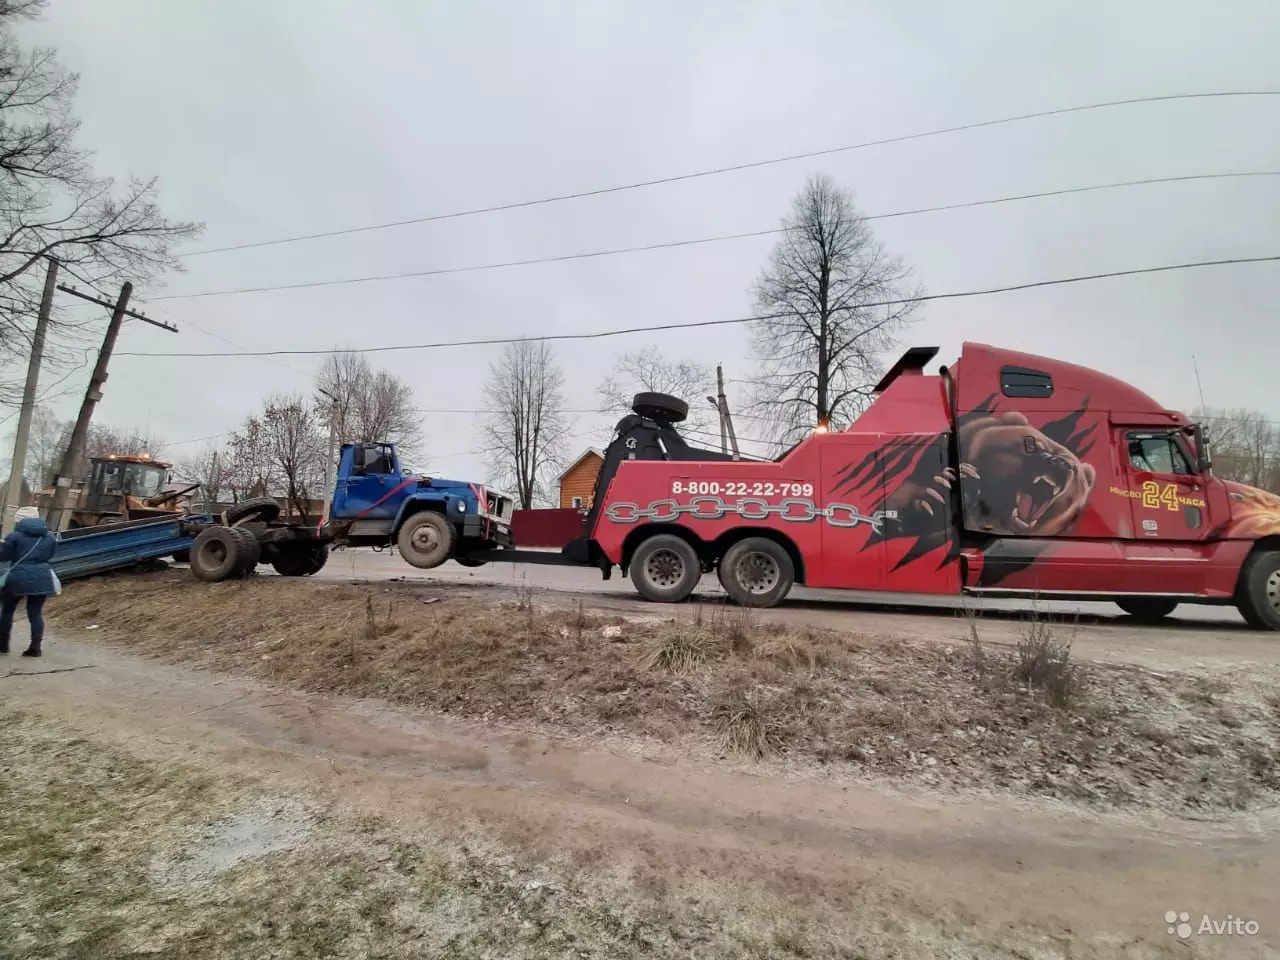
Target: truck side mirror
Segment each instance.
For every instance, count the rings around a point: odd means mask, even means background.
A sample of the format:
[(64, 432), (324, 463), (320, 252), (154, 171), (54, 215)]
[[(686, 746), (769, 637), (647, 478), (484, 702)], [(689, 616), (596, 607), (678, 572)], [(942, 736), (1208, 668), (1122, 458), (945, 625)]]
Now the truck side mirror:
[(1212, 467), (1207, 434), (1201, 424), (1195, 424), (1192, 428), (1192, 434), (1196, 459), (1196, 472), (1200, 474), (1208, 473)]

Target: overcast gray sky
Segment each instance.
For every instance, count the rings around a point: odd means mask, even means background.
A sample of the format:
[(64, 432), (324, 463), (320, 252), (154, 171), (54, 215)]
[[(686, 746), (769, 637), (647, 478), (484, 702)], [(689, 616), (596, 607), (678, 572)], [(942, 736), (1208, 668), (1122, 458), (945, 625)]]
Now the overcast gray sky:
[[(537, 3), (291, 0), (52, 0), (46, 19), (26, 31), (81, 75), (82, 135), (105, 173), (159, 175), (167, 213), (208, 223), (197, 249), (379, 222), (612, 185), (985, 119), (1116, 98), (1214, 90), (1280, 88), (1280, 5), (1270, 2), (876, 3), (756, 2)], [(808, 174), (828, 172), (872, 213), (1134, 178), (1280, 168), (1280, 97), (1155, 104), (1044, 119), (552, 205), (337, 238), (190, 258), (187, 271), (147, 296), (483, 263), (774, 227)], [(248, 349), (356, 346), (725, 318), (751, 312), (750, 287), (771, 243), (761, 238), (588, 260), (390, 282), (157, 303), (148, 311), (180, 325), (179, 337), (129, 324), (118, 350), (227, 349), (202, 329)], [(1164, 274), (925, 305), (907, 342), (939, 345), (948, 361), (969, 338), (1099, 366), (1184, 409), (1197, 403), (1191, 355), (1197, 355), (1208, 403), (1280, 411), (1276, 385), (1280, 338), (1280, 264)], [(1280, 177), (1143, 187), (879, 221), (875, 231), (933, 293), (1179, 261), (1280, 253)], [(147, 426), (173, 443), (230, 430), (271, 391), (306, 389), (318, 359), (117, 359), (99, 415), (105, 423)], [(478, 408), (493, 347), (383, 354), (375, 360), (413, 382), (421, 408)], [(484, 476), (474, 416), (423, 414), (431, 469), (467, 478)], [(593, 391), (615, 353), (650, 341), (635, 336), (559, 347), (572, 409), (593, 406)], [(744, 328), (658, 334), (668, 354), (724, 363), (728, 377), (747, 376)], [(582, 417), (573, 447), (606, 442), (608, 423)]]

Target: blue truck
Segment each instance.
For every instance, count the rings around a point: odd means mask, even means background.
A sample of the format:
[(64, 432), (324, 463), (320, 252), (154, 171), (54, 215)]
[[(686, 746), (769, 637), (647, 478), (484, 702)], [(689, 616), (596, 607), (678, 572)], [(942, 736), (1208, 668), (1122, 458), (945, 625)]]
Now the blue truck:
[(324, 568), (331, 546), (386, 548), (394, 546), (406, 562), (420, 569), (432, 569), (452, 558), (463, 565), (481, 565), (484, 551), (512, 546), (511, 527), (514, 505), (511, 497), (480, 484), (422, 476), (404, 471), (394, 444), (385, 442), (345, 443), (341, 452), (328, 518), (314, 526), (280, 521), (280, 504), (269, 498), (241, 502), (214, 519), (194, 519), (183, 528), (193, 538), (186, 557), (196, 578), (212, 582), (245, 575), (260, 563), (270, 563), (281, 576), (308, 576)]
[(74, 578), (168, 556), (186, 562), (199, 580), (214, 582), (245, 576), (265, 562), (283, 576), (308, 576), (324, 568), (332, 546), (395, 547), (409, 564), (429, 570), (451, 559), (474, 567), (486, 562), (485, 552), (510, 547), (513, 498), (480, 484), (421, 476), (403, 471), (394, 443), (356, 443), (343, 446), (328, 519), (313, 525), (282, 521), (280, 504), (271, 497), (244, 501), (218, 515), (206, 514), (109, 524), (63, 534), (54, 561), (55, 569)]
[(511, 497), (478, 484), (404, 473), (395, 446), (389, 443), (345, 444), (341, 455), (328, 526), (335, 541), (354, 546), (387, 546), (393, 542), (403, 558), (416, 568), (431, 569), (451, 558), (465, 565), (479, 565), (470, 555), (486, 549), (512, 546), (511, 531), (514, 503)]

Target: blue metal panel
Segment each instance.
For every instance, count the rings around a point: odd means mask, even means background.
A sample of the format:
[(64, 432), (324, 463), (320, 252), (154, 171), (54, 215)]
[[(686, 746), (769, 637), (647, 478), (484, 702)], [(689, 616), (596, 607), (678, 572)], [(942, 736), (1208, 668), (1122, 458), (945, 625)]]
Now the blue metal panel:
[(77, 531), (71, 536), (60, 537), (51, 563), (60, 580), (67, 581), (133, 565), (147, 560), (168, 557), (191, 546), (194, 539), (183, 534), (183, 524), (194, 521), (213, 522), (213, 517), (204, 515), (185, 515), (174, 519), (164, 518), (121, 524), (109, 524)]

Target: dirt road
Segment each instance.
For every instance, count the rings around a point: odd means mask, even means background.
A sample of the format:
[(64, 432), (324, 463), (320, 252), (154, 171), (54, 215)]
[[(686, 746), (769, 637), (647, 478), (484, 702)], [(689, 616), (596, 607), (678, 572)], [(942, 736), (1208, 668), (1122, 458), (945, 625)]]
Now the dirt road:
[[(1081, 657), (1105, 662), (1130, 663), (1158, 670), (1212, 670), (1233, 673), (1280, 667), (1280, 635), (1249, 630), (1234, 608), (1185, 605), (1159, 627), (1138, 624), (1110, 603), (1044, 603), (1039, 609), (1080, 624), (1074, 652)], [(481, 591), (532, 589), (545, 602), (568, 603), (581, 599), (592, 609), (673, 617), (682, 608), (651, 604), (639, 599), (630, 581), (615, 574), (610, 581), (602, 581), (598, 571), (569, 567), (497, 564), (472, 570), (450, 562), (430, 572), (417, 571), (392, 554), (353, 549), (335, 553), (318, 578), (335, 582), (397, 579), (471, 586)], [(831, 629), (917, 637), (950, 644), (962, 641), (967, 632), (960, 600), (925, 596), (797, 589), (785, 605), (756, 614), (763, 621), (778, 621)], [(980, 614), (984, 640), (1013, 643), (1033, 605), (1026, 601), (969, 599), (968, 606)], [(718, 600), (724, 596), (714, 576), (706, 577), (694, 599)]]
[[(872, 902), (900, 917), (903, 956), (952, 955), (917, 951), (911, 918), (928, 917), (982, 942), (1020, 945), (1019, 957), (1276, 956), (1280, 943), (1275, 894), (1280, 887), (1280, 810), (1213, 824), (1156, 816), (1114, 815), (992, 796), (955, 797), (900, 793), (867, 786), (761, 777), (745, 767), (703, 766), (661, 752), (616, 754), (589, 743), (549, 739), (387, 706), (300, 694), (184, 668), (136, 660), (106, 647), (54, 640), (42, 662), (4, 664), (18, 671), (69, 671), (0, 677), (4, 695), (14, 706), (67, 724), (87, 737), (152, 758), (192, 760), (225, 771), (266, 775), (296, 791), (321, 795), (398, 822), (430, 821), (438, 830), (477, 822), (508, 844), (613, 870), (628, 862), (654, 885), (761, 887), (799, 903), (823, 904), (853, 920)], [(1171, 909), (1260, 920), (1259, 936), (1200, 938), (1189, 946), (1167, 933), (1164, 914)]]

